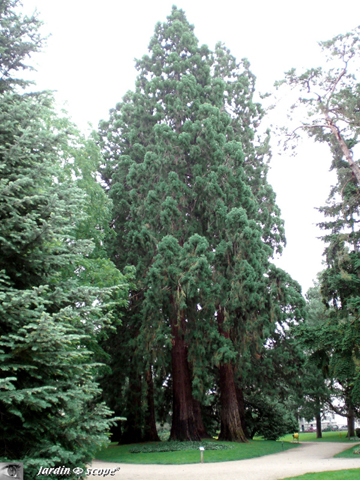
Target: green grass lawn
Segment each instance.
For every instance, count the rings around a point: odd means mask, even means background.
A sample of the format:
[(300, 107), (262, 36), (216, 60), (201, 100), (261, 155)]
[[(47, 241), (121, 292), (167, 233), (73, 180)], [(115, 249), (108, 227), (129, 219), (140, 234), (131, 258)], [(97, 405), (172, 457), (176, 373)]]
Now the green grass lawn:
[[(111, 445), (107, 448), (100, 450), (96, 455), (96, 459), (106, 461), (120, 463), (149, 464), (187, 464), (200, 462), (200, 450), (186, 450), (171, 452), (131, 453), (128, 451), (134, 447), (143, 445), (144, 444), (133, 445), (120, 445), (122, 446)], [(204, 451), (204, 463), (239, 460), (257, 457), (276, 453), (296, 447), (298, 445), (285, 442), (263, 441), (255, 441), (244, 444), (231, 442), (215, 442), (231, 446), (231, 448), (226, 450), (212, 450)]]
[[(299, 432), (299, 441), (302, 442), (310, 441), (323, 442), (349, 442), (346, 431), (333, 431), (329, 432), (323, 432), (323, 438), (319, 439), (316, 438), (316, 432), (304, 433)], [(281, 438), (280, 440), (289, 442), (293, 440), (291, 433)], [(360, 439), (356, 439), (355, 441), (360, 441)]]
[(303, 475), (295, 477), (288, 477), (282, 480), (359, 480), (360, 476), (360, 469), (349, 469), (351, 470), (330, 471), (326, 472), (314, 473), (310, 473)]
[[(354, 454), (354, 450), (358, 448), (359, 448), (359, 444), (358, 444), (334, 456), (337, 458), (339, 457), (342, 458), (359, 458), (359, 462), (360, 460), (360, 454)], [(359, 477), (360, 479), (360, 476)]]

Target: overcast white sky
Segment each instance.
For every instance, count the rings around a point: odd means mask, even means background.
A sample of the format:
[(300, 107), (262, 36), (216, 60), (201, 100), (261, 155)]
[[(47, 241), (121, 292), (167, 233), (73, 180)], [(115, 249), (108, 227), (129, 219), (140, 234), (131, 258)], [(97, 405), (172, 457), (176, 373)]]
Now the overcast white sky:
[[(223, 1), (187, 0), (140, 0), (132, 2), (120, 0), (22, 0), (24, 13), (32, 14), (36, 7), (44, 23), (43, 32), (50, 35), (45, 51), (35, 57), (37, 72), (34, 77), (39, 89), (56, 90), (56, 98), (60, 105), (66, 102), (66, 109), (80, 128), (85, 132), (89, 121), (96, 127), (100, 119), (106, 119), (109, 111), (129, 89), (133, 89), (136, 75), (134, 60), (145, 54), (157, 21), (166, 21), (173, 3), (184, 10), (190, 23), (195, 24), (195, 33), (200, 42), (214, 48), (217, 41), (223, 41), (237, 59), (248, 58), (253, 72), (257, 77), (258, 90), (263, 93), (272, 90), (274, 81), (283, 78), (283, 73), (291, 68), (319, 66), (323, 61), (317, 42), (351, 30), (360, 24), (360, 2), (349, 0), (334, 2), (326, 0), (309, 0), (295, 1), (283, 0)], [(277, 200), (284, 218), (288, 245), (281, 259), (275, 263), (290, 273), (302, 286), (304, 292), (312, 285), (312, 281), (321, 269), (323, 243), (316, 238), (321, 234), (315, 224), (323, 219), (314, 208), (324, 204), (334, 179), (328, 172), (331, 158), (326, 147), (308, 142), (301, 146), (295, 158), (278, 154), (274, 143), (274, 152), (269, 179), (277, 194)], [(276, 123), (275, 113), (271, 112), (271, 121)]]

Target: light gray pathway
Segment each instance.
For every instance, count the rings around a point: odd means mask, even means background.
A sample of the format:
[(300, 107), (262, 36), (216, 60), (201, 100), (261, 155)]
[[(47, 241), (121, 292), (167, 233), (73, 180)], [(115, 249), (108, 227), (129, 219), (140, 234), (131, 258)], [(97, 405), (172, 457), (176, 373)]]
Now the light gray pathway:
[[(330, 443), (306, 442), (295, 448), (279, 453), (251, 459), (230, 462), (183, 465), (149, 465), (117, 464), (93, 460), (92, 468), (109, 468), (120, 467), (119, 471), (113, 476), (107, 475), (106, 479), (123, 480), (276, 480), (311, 472), (360, 468), (360, 455), (353, 458), (333, 458), (334, 455), (351, 447), (354, 443)], [(88, 479), (103, 478), (98, 476), (89, 476)]]

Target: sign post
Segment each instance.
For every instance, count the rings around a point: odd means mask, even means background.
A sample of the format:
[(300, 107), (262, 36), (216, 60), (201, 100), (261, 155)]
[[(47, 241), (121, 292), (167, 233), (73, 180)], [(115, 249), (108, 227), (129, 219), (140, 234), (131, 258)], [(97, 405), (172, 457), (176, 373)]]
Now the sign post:
[(203, 453), (205, 449), (203, 446), (200, 446), (199, 449), (201, 453), (201, 463), (203, 463)]

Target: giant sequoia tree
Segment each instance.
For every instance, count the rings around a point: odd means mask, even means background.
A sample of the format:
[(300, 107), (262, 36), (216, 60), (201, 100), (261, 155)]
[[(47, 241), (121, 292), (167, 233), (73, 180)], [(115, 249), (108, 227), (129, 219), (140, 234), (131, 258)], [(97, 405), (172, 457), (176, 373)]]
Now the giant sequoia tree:
[[(167, 372), (167, 350), (171, 352), (171, 376), (173, 399), (171, 439), (194, 440), (206, 434), (199, 407), (214, 380), (219, 384), (221, 403), (221, 439), (245, 441), (236, 387), (245, 355), (257, 355), (266, 341), (266, 336), (283, 317), (273, 304), (278, 296), (272, 294), (272, 281), (280, 289), (282, 273), (270, 269), (269, 259), (284, 241), (282, 224), (273, 192), (266, 179), (266, 158), (269, 153), (267, 138), (263, 142), (256, 138), (256, 127), (263, 114), (261, 107), (253, 101), (255, 79), (246, 60), (238, 64), (225, 47), (219, 43), (214, 53), (205, 46), (200, 46), (183, 12), (174, 7), (167, 22), (157, 24), (149, 46), (149, 54), (137, 61), (138, 75), (134, 92), (129, 92), (110, 114), (110, 119), (100, 124), (100, 140), (105, 160), (102, 175), (114, 204), (112, 227), (115, 235), (109, 247), (118, 268), (131, 264), (137, 269), (126, 320), (127, 349), (130, 360), (128, 377), (138, 395), (137, 406), (132, 402), (134, 417), (139, 410), (142, 382), (150, 371)], [(217, 371), (216, 379), (210, 379), (207, 366), (212, 364)], [(119, 333), (118, 348), (124, 348), (125, 335)], [(141, 437), (141, 423), (131, 437)]]

